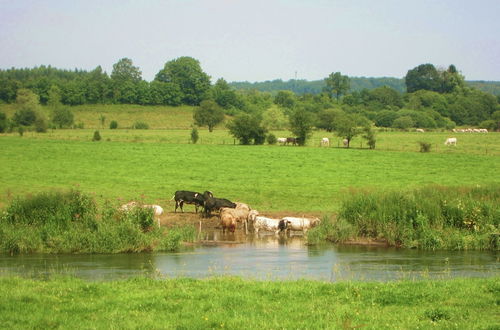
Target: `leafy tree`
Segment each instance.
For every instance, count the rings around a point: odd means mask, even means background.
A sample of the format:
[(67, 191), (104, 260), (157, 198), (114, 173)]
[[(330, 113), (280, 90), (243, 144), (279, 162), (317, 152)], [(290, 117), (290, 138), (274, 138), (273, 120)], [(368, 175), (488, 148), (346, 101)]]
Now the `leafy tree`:
[(73, 126), (74, 121), (74, 117), (72, 111), (66, 107), (58, 107), (52, 110), (52, 121), (56, 126), (60, 128), (67, 127), (71, 127), (72, 124)]
[(401, 93), (394, 89), (390, 87), (386, 86), (382, 86), (369, 91), (368, 90), (367, 97), (366, 101), (365, 99), (366, 104), (373, 108), (378, 109), (382, 109), (388, 107), (393, 107), (402, 108), (404, 104), (403, 103), (403, 99)]
[(405, 81), (408, 93), (411, 93), (421, 89), (434, 91), (439, 92), (441, 88), (442, 82), (441, 76), (436, 69), (433, 64), (422, 64), (408, 71), (405, 77)]
[(269, 134), (268, 134), (266, 139), (268, 144), (271, 145), (275, 145), (277, 143), (277, 139), (275, 135), (271, 133)]
[(182, 104), (182, 94), (180, 88), (177, 84), (172, 83), (168, 83), (155, 80), (150, 83), (150, 104), (156, 104), (176, 106)]
[(195, 124), (199, 126), (208, 126), (209, 132), (212, 132), (214, 127), (220, 123), (224, 120), (224, 114), (222, 108), (213, 101), (211, 100), (203, 100), (200, 105), (194, 112), (193, 117)]
[(238, 115), (231, 121), (227, 125), (230, 132), (234, 137), (240, 141), (240, 144), (247, 145), (253, 142), (255, 144), (263, 144), (265, 140), (267, 130), (261, 125), (261, 120), (258, 116), (244, 113)]
[(344, 95), (350, 88), (350, 81), (348, 76), (344, 76), (339, 72), (331, 73), (328, 78), (325, 78), (325, 82), (326, 86), (324, 90), (332, 97), (335, 94), (337, 101), (341, 95)]
[(48, 92), (48, 96), (47, 105), (48, 106), (53, 109), (60, 107), (62, 105), (61, 100), (61, 89), (56, 85), (52, 85), (49, 90)]
[(142, 74), (139, 68), (133, 65), (132, 59), (127, 58), (123, 58), (113, 65), (113, 69), (111, 75), (111, 79), (115, 82), (121, 83), (126, 82), (132, 82), (139, 83), (142, 79)]
[(268, 129), (273, 129), (280, 130), (286, 128), (288, 124), (288, 119), (284, 113), (280, 108), (276, 106), (271, 106), (268, 110), (264, 112), (262, 116), (263, 118), (263, 125)]
[(297, 107), (294, 112), (290, 116), (290, 129), (293, 134), (297, 137), (297, 141), (299, 145), (305, 145), (312, 132), (313, 122), (314, 124), (314, 118), (311, 113), (307, 112), (303, 107)]
[(242, 102), (239, 98), (237, 94), (223, 78), (219, 78), (215, 84), (212, 89), (213, 99), (214, 97), (215, 102), (225, 109), (234, 108), (239, 108), (242, 106)]
[(19, 89), (17, 93), (16, 103), (18, 110), (14, 114), (13, 121), (18, 127), (19, 125), (28, 126), (34, 124), (37, 118), (37, 115), (41, 113), (41, 108), (38, 95), (27, 89)]
[(447, 70), (440, 72), (442, 81), (441, 85), (440, 92), (445, 93), (450, 93), (454, 91), (458, 91), (462, 90), (465, 86), (465, 81), (463, 76), (457, 71), (456, 67), (452, 63)]
[(363, 128), (364, 135), (362, 137), (367, 140), (367, 143), (370, 149), (375, 149), (376, 140), (375, 133), (371, 126), (369, 125), (368, 125)]
[(347, 146), (349, 149), (351, 140), (361, 132), (358, 128), (360, 122), (362, 122), (361, 118), (353, 115), (348, 114), (344, 114), (338, 118), (335, 123), (335, 130), (337, 135), (342, 138), (347, 140)]
[(297, 104), (297, 99), (295, 93), (294, 93), (290, 91), (279, 91), (276, 95), (274, 99), (274, 103), (280, 106), (291, 109)]
[(393, 121), (393, 126), (394, 128), (405, 129), (407, 129), (411, 127), (415, 127), (415, 122), (412, 118), (411, 116), (402, 116)]
[(194, 105), (199, 105), (201, 101), (207, 98), (210, 90), (210, 78), (206, 73), (202, 71), (199, 61), (190, 57), (178, 57), (180, 58), (167, 62), (162, 70), (159, 71), (155, 78), (158, 81), (177, 84), (182, 94), (181, 100), (183, 104)]
[(389, 110), (384, 110), (376, 114), (375, 121), (375, 125), (378, 127), (392, 127), (393, 123), (398, 117), (398, 116), (397, 112)]
[(332, 132), (334, 130), (335, 126), (336, 119), (344, 115), (344, 111), (337, 109), (325, 109), (320, 112), (317, 117), (317, 121), (316, 126), (317, 128), (324, 129), (328, 132)]
[[(408, 110), (403, 109), (397, 112), (400, 117), (407, 116), (411, 117), (414, 123), (412, 127), (431, 128), (436, 128), (437, 126), (435, 121), (428, 113), (420, 111)], [(401, 127), (396, 127), (399, 128)]]

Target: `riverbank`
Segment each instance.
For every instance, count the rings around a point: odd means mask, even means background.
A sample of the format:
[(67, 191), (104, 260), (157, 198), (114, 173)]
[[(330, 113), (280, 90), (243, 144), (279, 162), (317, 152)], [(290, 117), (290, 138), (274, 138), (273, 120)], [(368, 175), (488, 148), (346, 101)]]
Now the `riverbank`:
[(35, 280), (16, 277), (0, 278), (0, 324), (9, 329), (42, 328), (172, 328), (200, 329), (205, 328), (254, 329), (287, 328), (344, 328), (361, 327), (370, 329), (393, 328), (401, 329), (434, 327), (454, 329), (479, 328), (495, 328), (499, 326), (497, 300), (500, 293), (499, 278), (408, 281), (381, 283), (342, 282), (336, 283), (303, 280), (278, 282), (245, 280), (233, 277), (222, 277), (199, 280), (185, 278), (171, 279), (136, 278), (123, 281), (89, 282), (74, 278), (53, 278), (46, 280)]

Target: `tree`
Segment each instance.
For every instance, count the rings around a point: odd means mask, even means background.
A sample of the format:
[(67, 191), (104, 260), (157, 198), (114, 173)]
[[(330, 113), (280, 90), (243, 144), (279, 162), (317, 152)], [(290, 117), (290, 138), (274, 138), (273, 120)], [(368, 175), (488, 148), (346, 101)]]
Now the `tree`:
[(295, 136), (297, 137), (297, 141), (299, 145), (305, 145), (312, 132), (312, 130), (314, 119), (311, 113), (307, 112), (303, 107), (297, 107), (294, 112), (290, 116), (290, 129)]
[(280, 130), (285, 128), (289, 124), (288, 119), (284, 113), (280, 108), (276, 106), (271, 106), (268, 110), (264, 112), (262, 116), (263, 118), (263, 125), (268, 129), (275, 129)]
[(267, 130), (261, 125), (261, 120), (258, 116), (242, 113), (234, 118), (234, 119), (227, 124), (228, 129), (233, 136), (240, 141), (240, 144), (247, 145), (253, 141), (254, 144), (263, 144), (265, 140)]
[(367, 140), (367, 143), (370, 149), (375, 149), (376, 140), (374, 131), (370, 125), (368, 125), (363, 128), (364, 135), (362, 137)]
[(61, 100), (61, 89), (56, 85), (52, 85), (49, 90), (48, 93), (48, 97), (47, 104), (50, 108), (55, 109), (61, 106), (62, 105)]
[(4, 133), (6, 130), (8, 126), (8, 120), (5, 114), (6, 113), (0, 112), (0, 133)]
[(340, 71), (335, 73), (331, 73), (328, 78), (324, 79), (326, 84), (325, 91), (332, 97), (334, 93), (338, 102), (340, 96), (346, 93), (350, 88), (350, 81), (348, 76), (341, 75)]
[(338, 136), (347, 140), (347, 147), (350, 148), (350, 143), (353, 138), (360, 133), (357, 122), (358, 118), (352, 115), (345, 114), (337, 119), (335, 123), (335, 131)]
[(215, 102), (225, 109), (228, 109), (232, 107), (236, 108), (241, 107), (241, 101), (236, 93), (223, 78), (219, 78), (215, 84), (212, 89), (213, 99), (214, 97)]
[(405, 77), (405, 81), (407, 88), (407, 92), (411, 93), (421, 89), (434, 91), (439, 92), (441, 88), (442, 82), (441, 76), (433, 65), (428, 63), (429, 64), (422, 64), (408, 71)]
[(394, 120), (392, 127), (402, 129), (407, 129), (411, 127), (415, 127), (415, 121), (409, 116), (402, 116)]
[(210, 90), (210, 78), (206, 73), (202, 71), (199, 61), (190, 57), (180, 57), (166, 63), (163, 69), (159, 71), (154, 80), (164, 82), (177, 84), (182, 94), (181, 99), (182, 103), (190, 105), (199, 105), (201, 101), (207, 98)]
[(113, 65), (113, 69), (111, 75), (111, 79), (115, 82), (121, 83), (126, 82), (131, 82), (135, 83), (139, 82), (143, 79), (141, 78), (142, 74), (139, 68), (133, 65), (132, 60), (128, 58), (123, 58)]
[(41, 111), (41, 108), (38, 95), (27, 89), (19, 89), (17, 93), (16, 102), (18, 110), (14, 113), (13, 122), (18, 126), (22, 125), (25, 126), (29, 126), (35, 123), (36, 120)]
[(450, 93), (454, 91), (458, 91), (464, 88), (465, 84), (465, 80), (463, 76), (457, 71), (456, 67), (452, 63), (447, 70), (441, 72), (442, 82), (440, 90), (443, 93)]
[(375, 125), (378, 127), (392, 127), (393, 123), (398, 117), (398, 116), (397, 112), (389, 110), (385, 110), (378, 112), (376, 116), (375, 117)]
[(275, 97), (274, 99), (274, 103), (280, 106), (291, 109), (292, 108), (297, 104), (297, 98), (295, 94), (291, 91), (279, 91)]
[(343, 115), (345, 113), (341, 110), (337, 109), (327, 109), (322, 111), (318, 114), (317, 119), (316, 127), (321, 129), (325, 129), (327, 132), (331, 132), (334, 130), (335, 124), (336, 119)]
[(67, 127), (71, 127), (74, 121), (74, 117), (72, 111), (66, 107), (56, 107), (52, 112), (52, 121), (56, 126), (60, 128)]
[(223, 111), (220, 106), (215, 103), (214, 101), (210, 100), (206, 100), (201, 102), (200, 106), (194, 111), (193, 118), (196, 125), (201, 126), (208, 126), (209, 132), (212, 132), (215, 126), (220, 123), (224, 120), (224, 115)]

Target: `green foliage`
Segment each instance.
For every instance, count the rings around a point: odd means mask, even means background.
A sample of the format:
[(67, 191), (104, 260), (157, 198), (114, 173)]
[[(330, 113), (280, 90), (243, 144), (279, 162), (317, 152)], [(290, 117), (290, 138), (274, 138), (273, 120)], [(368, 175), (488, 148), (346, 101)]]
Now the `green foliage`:
[(346, 144), (348, 148), (352, 139), (356, 136), (362, 132), (358, 127), (360, 123), (358, 117), (354, 115), (345, 114), (336, 119), (334, 126), (337, 135), (342, 138), (347, 139), (348, 143)]
[(132, 127), (134, 129), (140, 129), (144, 130), (149, 129), (149, 125), (145, 122), (141, 121), (138, 121), (134, 123)]
[(95, 130), (93, 136), (92, 141), (99, 141), (101, 140), (101, 136), (98, 130)]
[(378, 127), (394, 127), (394, 122), (398, 117), (398, 116), (397, 112), (388, 110), (384, 110), (376, 114), (375, 121), (375, 125)]
[(350, 80), (348, 76), (343, 76), (340, 72), (336, 72), (330, 74), (326, 79), (325, 77), (325, 81), (326, 87), (325, 85), (324, 91), (328, 93), (332, 98), (334, 94), (338, 100), (340, 96), (345, 94), (350, 88)]
[(206, 99), (210, 90), (210, 78), (206, 73), (202, 71), (199, 61), (193, 58), (184, 56), (170, 61), (166, 63), (163, 69), (159, 71), (155, 78), (155, 80), (168, 83), (172, 83), (178, 86), (181, 93), (181, 100), (183, 104), (194, 105), (198, 105), (205, 99)]
[(271, 133), (269, 134), (268, 134), (266, 139), (268, 144), (271, 145), (275, 145), (277, 143), (277, 139), (275, 135)]
[(225, 109), (236, 108), (242, 108), (242, 101), (238, 94), (235, 92), (223, 78), (219, 78), (213, 87), (212, 90), (213, 97), (216, 103)]
[(232, 121), (228, 122), (227, 126), (230, 132), (234, 137), (240, 141), (240, 144), (247, 145), (252, 143), (255, 144), (263, 144), (265, 140), (265, 136), (267, 131), (261, 124), (261, 119), (255, 115), (251, 115), (243, 113), (235, 117)]
[(393, 121), (392, 127), (405, 130), (412, 127), (415, 127), (415, 122), (411, 116), (402, 116), (400, 117), (399, 117)]
[(422, 141), (417, 142), (419, 143), (420, 147), (420, 152), (430, 152), (431, 150), (431, 143)]
[(134, 82), (138, 82), (142, 80), (142, 74), (139, 68), (134, 66), (132, 60), (128, 58), (121, 58), (117, 63), (113, 64), (113, 69), (110, 77), (115, 83)]
[(365, 126), (363, 129), (364, 134), (362, 137), (367, 140), (367, 143), (370, 149), (375, 149), (376, 142), (376, 138), (375, 133), (371, 126)]
[(282, 107), (288, 108), (291, 109), (296, 106), (297, 102), (296, 94), (290, 91), (279, 91), (276, 95), (274, 99), (274, 103)]
[(290, 119), (290, 129), (293, 134), (297, 137), (298, 143), (300, 145), (305, 145), (312, 132), (312, 129), (314, 121), (314, 117), (302, 107), (298, 107), (290, 116), (289, 121)]
[(192, 130), (191, 131), (190, 138), (192, 143), (195, 144), (196, 144), (199, 139), (199, 135), (197, 127), (193, 126)]
[(117, 129), (118, 127), (118, 122), (116, 120), (112, 120), (110, 123), (110, 127), (108, 128), (113, 129)]
[[(500, 192), (498, 186), (461, 189), (430, 186), (405, 192), (378, 192), (353, 194), (344, 201), (339, 217), (347, 221), (355, 227), (358, 235), (375, 238), (385, 238), (390, 244), (427, 249), (498, 249), (491, 240), (491, 235), (498, 231), (500, 210), (499, 205)], [(457, 237), (461, 237), (464, 241), (457, 242)]]
[(8, 126), (8, 120), (6, 114), (2, 112), (0, 112), (0, 133), (3, 133), (7, 130)]
[(69, 108), (65, 107), (58, 107), (54, 109), (53, 108), (52, 117), (52, 122), (59, 128), (65, 128), (70, 127), (73, 125), (74, 121), (74, 117), (73, 113)]
[(316, 244), (320, 244), (321, 242), (328, 241), (338, 243), (346, 242), (348, 240), (356, 237), (356, 232), (354, 226), (350, 224), (350, 223), (343, 219), (329, 217), (325, 216), (321, 221), (319, 225), (315, 227), (308, 231), (306, 235), (307, 243), (311, 245)]
[(439, 91), (441, 87), (441, 79), (439, 74), (434, 65), (430, 64), (422, 64), (408, 71), (405, 77), (405, 81), (408, 93), (411, 93), (421, 89), (433, 91)]
[(212, 132), (214, 127), (219, 124), (223, 122), (224, 118), (224, 114), (222, 109), (215, 102), (211, 100), (205, 100), (201, 102), (200, 107), (195, 110), (193, 116), (194, 121), (196, 125), (201, 126), (208, 126), (209, 132)]
[(345, 115), (345, 114), (342, 110), (336, 109), (327, 109), (320, 111), (317, 117), (316, 127), (321, 129), (325, 129), (328, 132), (332, 132), (335, 128), (335, 124), (337, 120), (338, 119)]
[(288, 125), (288, 119), (284, 113), (280, 108), (276, 106), (272, 106), (262, 114), (262, 125), (268, 129), (274, 129), (278, 130), (285, 129)]

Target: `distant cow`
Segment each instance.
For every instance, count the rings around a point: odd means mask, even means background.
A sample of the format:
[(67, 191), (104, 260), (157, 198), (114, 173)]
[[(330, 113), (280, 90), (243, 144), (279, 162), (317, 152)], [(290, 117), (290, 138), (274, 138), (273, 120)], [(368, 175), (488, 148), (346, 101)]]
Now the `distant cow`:
[(343, 139), (343, 143), (344, 147), (349, 147), (349, 140), (347, 139)]
[(212, 193), (208, 191), (205, 191), (203, 195), (204, 199), (204, 213), (205, 217), (210, 217), (212, 211), (218, 211), (222, 208), (236, 208), (236, 203), (234, 203), (227, 199), (221, 198), (217, 198), (213, 197)]
[(252, 218), (253, 222), (253, 226), (256, 234), (261, 230), (267, 231), (271, 231), (277, 234), (281, 232), (286, 231), (288, 224), (286, 220), (269, 218), (262, 216), (255, 216), (253, 217)]
[(424, 133), (426, 131), (422, 130), (424, 129), (418, 128), (417, 127), (416, 132)]
[(314, 227), (320, 223), (320, 219), (316, 218), (310, 218), (290, 217), (281, 218), (286, 221), (288, 225), (287, 228), (288, 230), (299, 231), (303, 231), (304, 233), (308, 230)]
[(327, 146), (327, 148), (330, 144), (330, 142), (328, 138), (324, 137), (325, 138), (322, 138), (321, 142), (321, 146)]
[(457, 140), (457, 138), (453, 138), (455, 137), (451, 138), (447, 138), (444, 144), (447, 145), (452, 145), (456, 146)]
[(283, 145), (286, 144), (287, 140), (287, 138), (281, 137), (280, 136), (277, 140), (277, 142)]
[(189, 204), (194, 204), (195, 206), (195, 210), (196, 214), (198, 211), (198, 207), (203, 207), (204, 205), (204, 198), (202, 194), (197, 192), (187, 191), (176, 191), (174, 195), (171, 200), (174, 199), (176, 203), (174, 212), (176, 212), (177, 208), (180, 207), (182, 213), (183, 211), (183, 205), (184, 203)]
[(162, 207), (158, 205), (145, 205), (147, 204), (142, 205), (135, 201), (131, 201), (131, 202), (125, 204), (120, 207), (120, 210), (127, 212), (131, 211), (133, 208), (140, 207), (145, 208), (149, 208), (153, 209), (153, 216), (156, 218), (157, 222), (159, 228), (160, 226), (160, 217), (163, 213), (164, 211)]
[(297, 142), (297, 138), (293, 137), (287, 137), (286, 140), (285, 144), (288, 145), (290, 143), (292, 143), (292, 145), (297, 145), (298, 141)]

